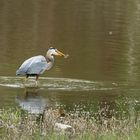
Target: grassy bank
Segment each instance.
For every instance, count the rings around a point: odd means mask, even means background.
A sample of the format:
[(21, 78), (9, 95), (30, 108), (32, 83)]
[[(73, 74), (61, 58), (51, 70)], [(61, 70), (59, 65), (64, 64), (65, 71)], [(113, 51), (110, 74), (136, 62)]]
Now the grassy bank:
[[(104, 110), (97, 112), (99, 113), (92, 114), (85, 112), (73, 112), (69, 113), (64, 111), (60, 109), (51, 109), (51, 108), (45, 111), (44, 110), (44, 114), (37, 115), (29, 114), (26, 112), (18, 108), (13, 108), (11, 109), (4, 109), (0, 111), (0, 139), (7, 140), (12, 139), (12, 140), (16, 139), (27, 140), (33, 139), (34, 140), (42, 139), (53, 140), (59, 140), (59, 139), (63, 140), (67, 139), (78, 140), (122, 140), (120, 139), (127, 140), (136, 140), (140, 139), (140, 117), (138, 111), (137, 113), (132, 111), (132, 109), (126, 116), (126, 112), (122, 113), (120, 117), (116, 117), (112, 115), (113, 116), (106, 117), (103, 112), (106, 111), (106, 107)], [(55, 128), (55, 123), (59, 123), (66, 124), (72, 126), (72, 128), (64, 131), (59, 130)]]

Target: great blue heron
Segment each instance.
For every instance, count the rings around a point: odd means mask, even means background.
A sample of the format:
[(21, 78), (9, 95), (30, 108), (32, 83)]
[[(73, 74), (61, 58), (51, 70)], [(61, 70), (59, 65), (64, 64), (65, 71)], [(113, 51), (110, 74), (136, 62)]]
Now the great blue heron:
[(46, 57), (45, 57), (41, 55), (35, 56), (28, 59), (24, 61), (22, 65), (20, 67), (16, 72), (16, 75), (24, 75), (26, 76), (26, 80), (29, 76), (35, 76), (36, 78), (36, 84), (38, 79), (38, 78), (40, 74), (43, 74), (45, 70), (47, 70), (51, 69), (54, 63), (54, 55), (62, 56), (66, 58), (69, 55), (66, 55), (56, 49), (57, 48), (50, 47), (47, 52), (46, 55)]

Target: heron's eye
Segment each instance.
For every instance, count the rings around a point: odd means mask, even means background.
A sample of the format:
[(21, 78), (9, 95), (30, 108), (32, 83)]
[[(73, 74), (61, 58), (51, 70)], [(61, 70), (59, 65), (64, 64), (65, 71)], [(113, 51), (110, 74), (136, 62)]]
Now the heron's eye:
[(51, 47), (49, 48), (50, 50), (55, 49), (54, 47)]

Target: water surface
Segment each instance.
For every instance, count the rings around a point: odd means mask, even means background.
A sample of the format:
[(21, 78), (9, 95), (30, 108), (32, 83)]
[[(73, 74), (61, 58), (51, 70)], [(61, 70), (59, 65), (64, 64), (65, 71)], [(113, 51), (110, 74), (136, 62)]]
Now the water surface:
[[(0, 28), (1, 32), (0, 39), (0, 90), (0, 94), (1, 98), (0, 107), (23, 106), (19, 101), (25, 101), (38, 102), (38, 104), (43, 106), (52, 105), (62, 104), (73, 108), (74, 105), (93, 106), (98, 106), (102, 102), (107, 103), (111, 106), (117, 101), (126, 98), (138, 105), (139, 101), (140, 65), (140, 30), (139, 32), (140, 24), (139, 25), (140, 17), (140, 2), (137, 0), (132, 1), (128, 0), (122, 1), (120, 0), (116, 1), (106, 0), (108, 1), (99, 0), (87, 1), (83, 0), (67, 1), (46, 0), (26, 1), (21, 0), (9, 1), (1, 0), (0, 5)], [(32, 56), (41, 54), (44, 55), (50, 46), (55, 47), (71, 56), (68, 59), (56, 58), (55, 65), (52, 70), (45, 72), (39, 81), (39, 89), (30, 89), (25, 86), (21, 77), (16, 77), (15, 72), (24, 60)], [(35, 79), (30, 79), (31, 84)], [(26, 98), (28, 94), (30, 99)]]

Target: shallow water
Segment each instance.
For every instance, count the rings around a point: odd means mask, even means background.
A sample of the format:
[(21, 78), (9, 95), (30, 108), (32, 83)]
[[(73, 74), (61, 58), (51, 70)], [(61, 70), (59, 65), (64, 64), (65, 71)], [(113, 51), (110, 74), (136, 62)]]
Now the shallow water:
[[(23, 107), (25, 110), (23, 102), (29, 103), (27, 108), (34, 106), (34, 102), (38, 104), (39, 108), (42, 105), (44, 107), (49, 105), (54, 106), (59, 104), (72, 108), (76, 105), (91, 107), (98, 106), (102, 103), (106, 103), (115, 108), (112, 104), (114, 104), (118, 101), (124, 101), (127, 97), (127, 101), (131, 103), (136, 103), (137, 108), (139, 108), (140, 76), (140, 33), (139, 29), (140, 13), (140, 4), (139, 0), (129, 1), (111, 1), (109, 0), (105, 1), (99, 0), (87, 1), (83, 0), (79, 1), (58, 1), (52, 0), (42, 1), (38, 0), (29, 2), (16, 0), (12, 2), (1, 0), (0, 5), (0, 17), (1, 21), (0, 26), (1, 33), (0, 38), (0, 98), (1, 96), (0, 108), (6, 107), (19, 106)], [(46, 51), (51, 46), (55, 47), (63, 52), (70, 55), (70, 57), (66, 59), (56, 57), (54, 67), (49, 71), (45, 72), (39, 80), (39, 86), (35, 88), (35, 82), (32, 78), (25, 84), (23, 77), (16, 77), (15, 72), (25, 59), (35, 55), (45, 55)]]
[(117, 105), (116, 102), (121, 102), (123, 106), (124, 105), (125, 105), (127, 100), (130, 105), (125, 107), (126, 111), (130, 106), (131, 104), (135, 104), (135, 107), (139, 108), (139, 94), (140, 90), (139, 85), (133, 84), (130, 82), (116, 82), (106, 81), (102, 82), (86, 80), (66, 78), (43, 77), (40, 77), (37, 87), (36, 85), (35, 78), (30, 78), (25, 82), (23, 77), (8, 76), (8, 77), (4, 76), (0, 76), (0, 83), (1, 95), (2, 99), (0, 105), (1, 108), (6, 107), (12, 106), (15, 107), (17, 106), (31, 113), (43, 113), (44, 110), (49, 107), (53, 107), (62, 106), (67, 110), (72, 110), (70, 111), (77, 109), (82, 111), (86, 110), (89, 112), (93, 112), (100, 106), (104, 107), (109, 106), (109, 108), (111, 108)]
[(117, 83), (105, 82), (99, 82), (87, 80), (73, 79), (68, 78), (64, 78), (46, 77), (41, 77), (39, 80), (37, 85), (36, 86), (35, 78), (28, 78), (27, 82), (23, 77), (10, 77), (1, 76), (0, 79), (0, 86), (6, 87), (17, 88), (36, 88), (43, 89), (49, 91), (49, 90), (58, 91), (87, 91), (104, 90), (111, 90), (117, 88)]

